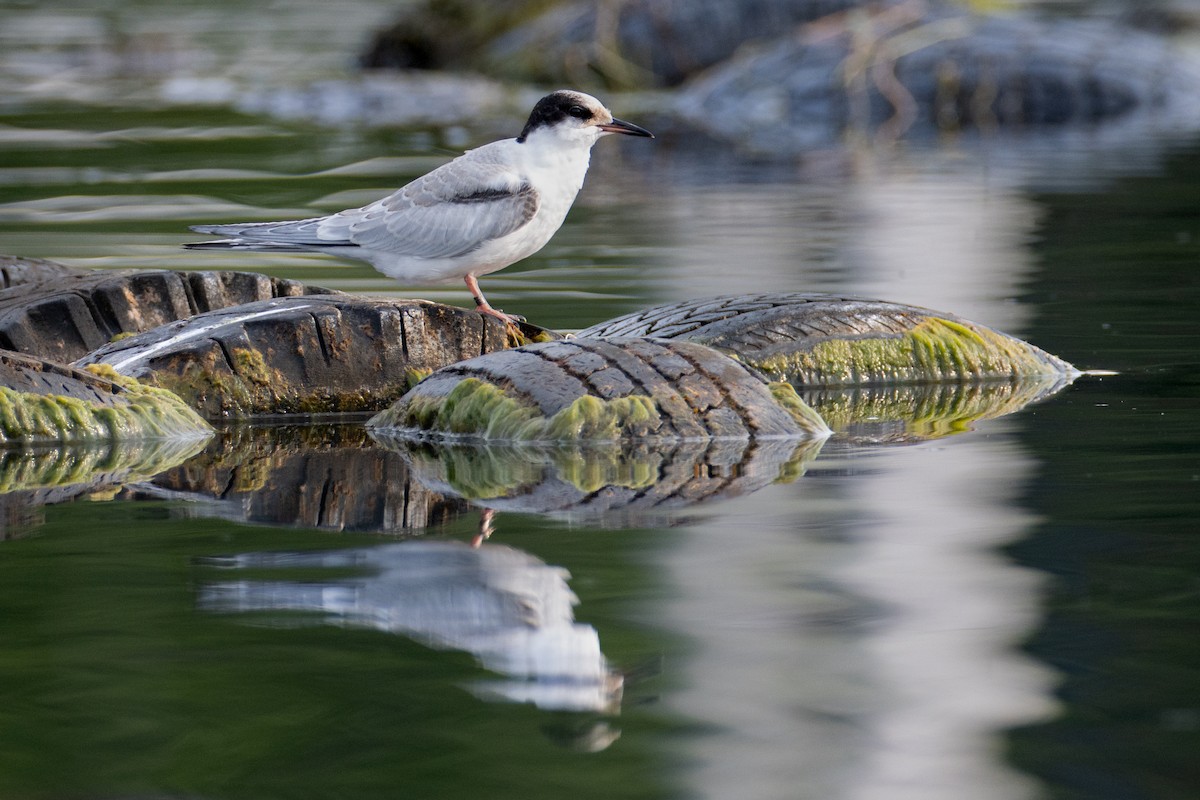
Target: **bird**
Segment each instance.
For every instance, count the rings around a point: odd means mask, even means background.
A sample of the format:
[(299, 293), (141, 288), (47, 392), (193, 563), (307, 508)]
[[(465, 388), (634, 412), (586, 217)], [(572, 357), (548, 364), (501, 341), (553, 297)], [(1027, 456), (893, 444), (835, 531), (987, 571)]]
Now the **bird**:
[(516, 263), (542, 249), (562, 224), (584, 182), (593, 145), (608, 133), (653, 138), (649, 130), (616, 118), (598, 99), (581, 91), (556, 90), (537, 101), (519, 135), (473, 148), (381, 199), (364, 206), (321, 217), (272, 222), (255, 222), (190, 226), (193, 231), (227, 238), (184, 244), (187, 249), (271, 252), (313, 252), (365, 261), (385, 275), (409, 285), (431, 285), (463, 280), (472, 294), (478, 312), (498, 318), (510, 327), (523, 319), (491, 307), (479, 287), (478, 278)]

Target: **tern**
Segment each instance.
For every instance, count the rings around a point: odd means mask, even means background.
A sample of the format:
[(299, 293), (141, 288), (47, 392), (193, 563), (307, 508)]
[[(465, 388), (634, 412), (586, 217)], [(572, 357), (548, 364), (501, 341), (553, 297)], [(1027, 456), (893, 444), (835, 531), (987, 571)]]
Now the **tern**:
[(185, 244), (184, 248), (273, 252), (314, 252), (366, 261), (380, 272), (405, 284), (424, 285), (463, 280), (474, 298), (477, 310), (511, 325), (519, 319), (491, 307), (478, 287), (478, 277), (504, 268), (539, 251), (559, 229), (584, 182), (593, 144), (608, 133), (654, 138), (648, 130), (616, 118), (598, 99), (579, 91), (558, 90), (538, 100), (519, 136), (480, 146), (431, 171), (388, 196), (367, 205), (326, 216), (296, 220), (191, 226), (191, 230), (229, 238)]

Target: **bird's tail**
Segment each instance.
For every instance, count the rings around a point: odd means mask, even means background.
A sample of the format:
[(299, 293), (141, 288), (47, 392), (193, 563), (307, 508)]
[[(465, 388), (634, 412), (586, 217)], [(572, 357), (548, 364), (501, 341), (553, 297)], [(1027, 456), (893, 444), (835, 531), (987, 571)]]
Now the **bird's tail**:
[(208, 241), (184, 243), (182, 248), (192, 250), (235, 250), (259, 252), (311, 252), (311, 249), (300, 246), (282, 243), (260, 240), (224, 239)]
[(184, 248), (202, 250), (234, 250), (264, 252), (309, 252), (341, 244), (349, 246), (353, 243), (322, 240), (315, 230), (324, 218), (312, 218), (301, 220), (255, 223), (240, 223), (190, 226), (193, 231), (227, 237), (223, 239), (185, 244)]

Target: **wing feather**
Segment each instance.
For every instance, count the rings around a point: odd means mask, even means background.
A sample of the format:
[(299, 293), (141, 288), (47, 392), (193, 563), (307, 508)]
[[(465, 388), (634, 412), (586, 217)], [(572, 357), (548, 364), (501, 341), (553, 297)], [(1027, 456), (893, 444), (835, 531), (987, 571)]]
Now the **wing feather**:
[(448, 258), (470, 253), (489, 241), (514, 232), (529, 222), (538, 210), (539, 200), (537, 191), (516, 172), (490, 160), (476, 159), (457, 159), (414, 181), (390, 196), (362, 208), (337, 214), (325, 219), (320, 227), (320, 236), (347, 240), (359, 246), (421, 258)]
[(197, 226), (195, 230), (257, 242), (312, 248), (355, 246), (419, 258), (448, 258), (468, 254), (487, 242), (520, 229), (536, 215), (540, 203), (537, 191), (518, 173), (500, 162), (485, 148), (474, 151), (472, 158), (460, 157), (411, 182), (393, 194), (365, 206), (324, 217), (282, 222)]

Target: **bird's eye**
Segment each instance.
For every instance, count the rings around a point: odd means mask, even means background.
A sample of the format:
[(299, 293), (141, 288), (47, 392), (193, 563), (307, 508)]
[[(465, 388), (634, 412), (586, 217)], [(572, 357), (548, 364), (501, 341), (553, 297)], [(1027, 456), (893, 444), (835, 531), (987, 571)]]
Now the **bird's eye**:
[(567, 114), (578, 119), (587, 119), (591, 117), (591, 112), (582, 106), (574, 105), (568, 109)]

